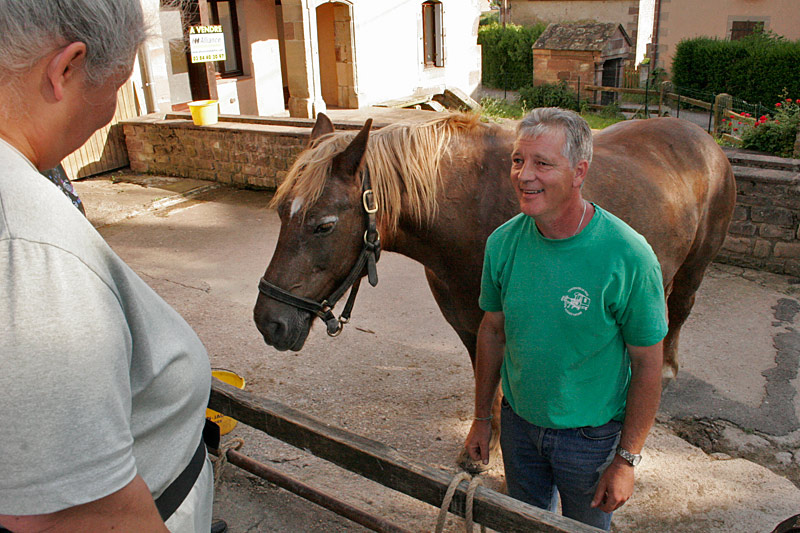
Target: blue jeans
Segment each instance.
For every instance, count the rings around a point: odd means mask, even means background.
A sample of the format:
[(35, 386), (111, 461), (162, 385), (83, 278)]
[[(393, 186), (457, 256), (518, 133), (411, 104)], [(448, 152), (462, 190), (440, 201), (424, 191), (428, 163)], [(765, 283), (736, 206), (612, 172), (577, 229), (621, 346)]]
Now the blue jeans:
[(509, 495), (534, 506), (556, 512), (560, 494), (563, 516), (606, 530), (610, 528), (612, 514), (590, 507), (601, 474), (613, 460), (622, 428), (621, 422), (612, 421), (602, 426), (571, 429), (549, 429), (531, 424), (516, 414), (504, 399), (502, 404), (501, 425), (501, 445)]

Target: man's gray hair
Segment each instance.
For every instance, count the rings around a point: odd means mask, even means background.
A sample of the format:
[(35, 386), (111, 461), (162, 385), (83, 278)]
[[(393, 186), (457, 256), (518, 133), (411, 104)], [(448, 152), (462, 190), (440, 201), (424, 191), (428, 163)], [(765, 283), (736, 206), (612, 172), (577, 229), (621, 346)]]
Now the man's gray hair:
[(148, 35), (140, 0), (0, 0), (0, 84), (11, 82), (27, 71), (39, 60), (53, 51), (74, 42), (86, 43), (87, 52), (85, 67), (86, 81), (92, 85), (100, 85), (112, 75), (125, 72), (131, 66), (137, 51)]
[(536, 108), (526, 115), (519, 124), (517, 130), (517, 138), (528, 137), (534, 138), (544, 133), (553, 131), (556, 127), (565, 133), (565, 142), (562, 154), (567, 158), (573, 168), (583, 159), (591, 164), (593, 151), (593, 142), (591, 129), (585, 119), (573, 111), (552, 107)]

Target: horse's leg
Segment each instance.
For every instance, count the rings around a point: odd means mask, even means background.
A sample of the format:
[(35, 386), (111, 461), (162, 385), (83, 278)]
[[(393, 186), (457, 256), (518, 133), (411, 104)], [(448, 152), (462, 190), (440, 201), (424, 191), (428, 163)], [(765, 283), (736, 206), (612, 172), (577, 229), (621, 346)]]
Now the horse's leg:
[[(447, 322), (451, 325), (465, 346), (469, 355), (474, 372), (476, 360), (477, 331), (481, 319), (475, 319), (476, 312), (464, 313), (469, 304), (465, 302), (463, 308), (457, 304), (459, 296), (464, 295), (452, 293), (447, 285), (431, 271), (426, 268), (425, 272), (430, 288), (435, 300)], [(496, 455), (499, 449), (500, 423), (500, 409), (502, 394), (499, 386), (492, 408), (492, 432), (490, 442), (490, 455)], [(485, 470), (485, 466), (472, 460), (467, 454), (465, 449), (462, 449), (456, 463), (468, 472), (477, 472)], [(482, 316), (478, 309), (477, 316)]]
[(688, 317), (694, 305), (696, 293), (701, 283), (709, 261), (703, 261), (700, 265), (684, 263), (678, 271), (667, 289), (668, 332), (663, 342), (664, 359), (662, 377), (665, 385), (669, 380), (677, 377), (679, 366), (678, 347), (681, 327)]

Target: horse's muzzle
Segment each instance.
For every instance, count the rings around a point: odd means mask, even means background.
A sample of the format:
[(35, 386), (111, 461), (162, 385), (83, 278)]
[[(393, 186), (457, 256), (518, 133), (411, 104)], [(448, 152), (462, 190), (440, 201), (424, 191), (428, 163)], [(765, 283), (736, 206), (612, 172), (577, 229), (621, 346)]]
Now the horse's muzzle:
[(307, 338), (314, 315), (302, 310), (298, 310), (277, 302), (270, 301), (260, 296), (254, 309), (254, 319), (256, 326), (263, 336), (265, 343), (280, 351), (298, 351), (302, 349)]

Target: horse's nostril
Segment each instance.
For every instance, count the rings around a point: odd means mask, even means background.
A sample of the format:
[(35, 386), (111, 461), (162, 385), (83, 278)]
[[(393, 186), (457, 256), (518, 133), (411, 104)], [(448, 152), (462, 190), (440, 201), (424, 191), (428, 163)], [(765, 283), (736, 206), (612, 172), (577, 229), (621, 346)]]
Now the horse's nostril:
[(272, 342), (276, 342), (281, 340), (286, 333), (287, 327), (284, 321), (270, 321), (267, 325), (264, 332), (264, 336)]

